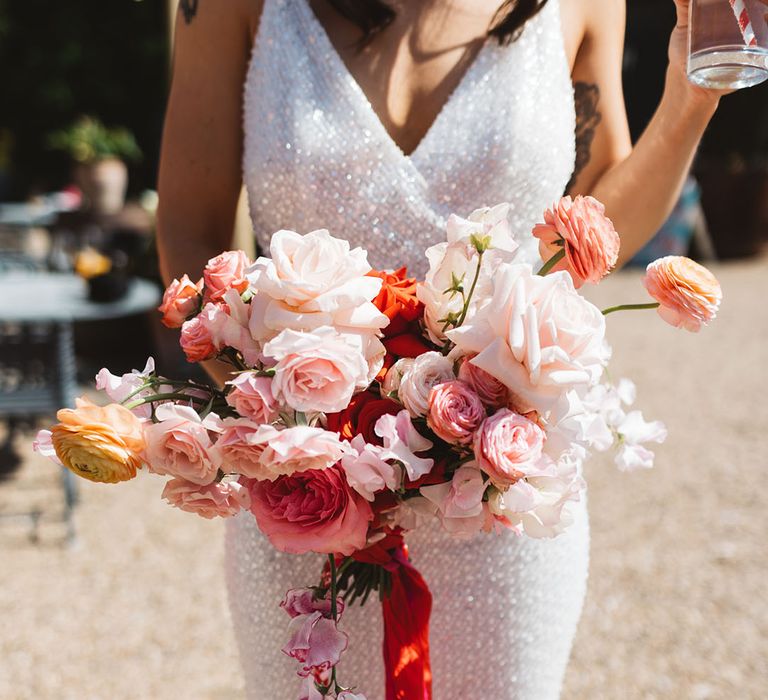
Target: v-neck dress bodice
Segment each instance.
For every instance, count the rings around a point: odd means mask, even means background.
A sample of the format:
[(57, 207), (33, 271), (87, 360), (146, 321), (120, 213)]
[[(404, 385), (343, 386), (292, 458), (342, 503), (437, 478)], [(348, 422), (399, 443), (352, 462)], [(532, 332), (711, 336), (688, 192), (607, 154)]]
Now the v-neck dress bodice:
[(478, 207), (510, 202), (513, 230), (535, 259), (531, 228), (541, 219), (543, 211), (562, 195), (573, 170), (575, 155), (575, 124), (573, 92), (563, 44), (557, 0), (552, 0), (531, 20), (517, 41), (505, 47), (489, 38), (413, 153), (406, 156), (394, 141), (330, 41), (307, 0), (266, 0), (246, 80), (244, 122), (244, 176), (258, 243), (265, 249), (273, 232), (286, 227), (303, 233), (320, 227), (367, 249), (373, 266), (391, 268), (407, 264), (414, 274), (424, 274), (424, 249), (443, 239), (445, 219), (452, 213), (466, 215)]
[[(444, 223), (451, 212), (466, 215), (478, 207), (510, 202), (513, 228), (524, 251), (533, 263), (538, 258), (531, 228), (562, 194), (574, 167), (574, 99), (560, 26), (559, 0), (550, 0), (509, 47), (487, 41), (413, 154), (405, 155), (389, 135), (362, 90), (347, 69), (306, 0), (265, 0), (244, 92), (244, 175), (257, 242), (266, 251), (271, 233), (285, 227), (303, 233), (321, 227), (368, 250), (371, 264), (382, 269), (406, 265), (413, 274), (424, 275), (424, 249), (444, 239)], [(435, 700), (557, 700), (586, 590), (589, 536), (585, 500), (577, 505), (571, 530), (554, 540), (482, 535), (468, 541), (453, 540), (434, 523), (408, 534), (411, 556), (434, 594), (430, 639)], [(262, 536), (249, 513), (227, 522), (226, 564), (231, 613), (239, 645), (249, 700), (317, 698), (296, 675), (296, 663), (280, 652), (288, 637), (288, 618), (278, 606), (287, 589), (314, 584), (322, 568), (323, 556), (280, 554)], [(341, 624), (351, 639), (338, 670), (343, 683), (355, 684), (370, 700), (384, 700), (381, 613), (375, 601), (346, 608)]]

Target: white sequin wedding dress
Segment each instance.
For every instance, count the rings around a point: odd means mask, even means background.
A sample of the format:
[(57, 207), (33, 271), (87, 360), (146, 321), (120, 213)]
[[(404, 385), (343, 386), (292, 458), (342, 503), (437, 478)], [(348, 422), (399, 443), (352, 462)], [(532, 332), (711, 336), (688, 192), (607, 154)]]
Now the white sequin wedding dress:
[[(274, 231), (285, 227), (304, 233), (320, 227), (367, 249), (372, 265), (384, 268), (407, 264), (413, 275), (425, 273), (424, 249), (443, 239), (445, 219), (452, 212), (464, 215), (481, 206), (510, 201), (512, 224), (526, 255), (537, 261), (536, 246), (529, 232), (547, 207), (562, 195), (573, 169), (575, 120), (573, 94), (561, 32), (558, 0), (550, 0), (514, 43), (505, 47), (488, 40), (415, 152), (408, 157), (393, 142), (305, 0), (266, 0), (245, 87), (245, 176), (256, 234), (263, 249)], [(412, 558), (434, 593), (431, 640), (435, 700), (554, 700), (558, 698), (586, 589), (589, 535), (585, 501), (576, 507), (576, 522), (566, 534), (553, 540), (481, 535), (468, 542), (453, 541), (434, 525), (408, 535)], [(323, 557), (279, 554), (260, 533), (248, 513), (230, 521), (227, 534), (227, 576), (232, 615), (241, 653), (249, 700), (294, 700), (301, 684), (294, 661), (279, 651), (287, 639), (288, 617), (278, 606), (288, 588), (314, 584), (323, 565)], [(347, 609), (342, 622), (351, 642), (339, 668), (341, 680), (355, 684), (371, 700), (383, 700), (384, 684), (381, 656), (382, 625), (377, 601)]]

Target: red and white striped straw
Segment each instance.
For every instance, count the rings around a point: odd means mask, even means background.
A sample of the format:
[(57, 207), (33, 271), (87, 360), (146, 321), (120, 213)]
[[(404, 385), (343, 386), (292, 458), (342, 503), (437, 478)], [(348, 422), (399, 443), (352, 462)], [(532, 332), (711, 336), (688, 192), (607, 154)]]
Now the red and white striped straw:
[(749, 13), (743, 0), (729, 0), (729, 2), (737, 21), (746, 46), (754, 47), (757, 46), (757, 41), (749, 15)]

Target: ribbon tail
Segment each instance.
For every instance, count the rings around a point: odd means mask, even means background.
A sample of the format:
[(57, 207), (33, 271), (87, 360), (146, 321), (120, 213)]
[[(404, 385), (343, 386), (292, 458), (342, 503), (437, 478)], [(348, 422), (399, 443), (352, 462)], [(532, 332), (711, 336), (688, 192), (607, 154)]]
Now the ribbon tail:
[(399, 565), (391, 571), (392, 583), (390, 595), (382, 600), (382, 608), (384, 627), (384, 656), (386, 679), (386, 700), (432, 700), (432, 679), (429, 650), (429, 625), (432, 603), (432, 595), (421, 574), (402, 555)]

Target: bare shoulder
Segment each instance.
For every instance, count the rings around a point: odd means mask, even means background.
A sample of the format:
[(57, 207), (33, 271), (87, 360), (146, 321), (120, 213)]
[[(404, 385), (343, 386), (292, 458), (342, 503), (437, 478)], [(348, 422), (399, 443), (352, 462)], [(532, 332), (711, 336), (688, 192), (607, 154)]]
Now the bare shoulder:
[(610, 41), (611, 36), (623, 39), (626, 13), (626, 0), (590, 0), (586, 2), (582, 0), (559, 0), (565, 45), (572, 69), (576, 66), (578, 57), (587, 50), (593, 47), (596, 42)]
[(253, 37), (257, 28), (265, 0), (179, 0), (178, 5), (177, 29), (182, 33), (211, 42), (217, 43), (231, 42), (234, 38)]

